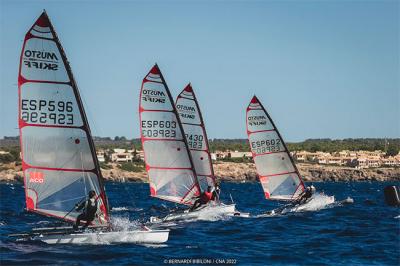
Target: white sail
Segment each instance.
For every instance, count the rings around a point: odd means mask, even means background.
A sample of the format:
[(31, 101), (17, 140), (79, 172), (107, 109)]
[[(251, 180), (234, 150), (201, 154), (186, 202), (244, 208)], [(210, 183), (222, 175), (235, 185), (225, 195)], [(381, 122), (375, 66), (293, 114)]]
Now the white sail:
[(183, 136), (183, 130), (168, 88), (162, 75), (157, 65), (155, 65), (143, 80), (140, 96), (140, 101), (139, 108), (142, 146), (145, 154), (146, 169), (149, 177), (151, 196), (178, 203), (185, 204), (191, 204), (194, 202), (193, 197), (200, 195), (200, 190), (190, 153), (186, 142)]
[(246, 118), (247, 133), (253, 157), (264, 192), (267, 199), (284, 200), (292, 200), (297, 198), (304, 190), (304, 185), (299, 172), (291, 157), (289, 152), (282, 138), (269, 115), (255, 95), (251, 101), (247, 109)]
[(19, 93), (19, 119), (20, 139), (25, 188), (27, 210), (73, 222), (80, 213), (73, 210), (76, 203), (85, 199), (90, 190), (94, 190), (98, 196), (99, 208), (93, 224), (99, 225), (108, 223), (108, 210), (107, 201), (89, 127), (80, 98), (79, 93), (67, 60), (57, 36), (47, 15), (44, 11), (27, 33), (25, 37), (21, 55), (18, 81)]
[(215, 179), (209, 148), (207, 136), (204, 123), (198, 103), (194, 92), (190, 84), (188, 84), (179, 95), (176, 100), (176, 108), (181, 120), (188, 146), (191, 153), (197, 176), (200, 185), (201, 191), (206, 191), (208, 186), (215, 187)]

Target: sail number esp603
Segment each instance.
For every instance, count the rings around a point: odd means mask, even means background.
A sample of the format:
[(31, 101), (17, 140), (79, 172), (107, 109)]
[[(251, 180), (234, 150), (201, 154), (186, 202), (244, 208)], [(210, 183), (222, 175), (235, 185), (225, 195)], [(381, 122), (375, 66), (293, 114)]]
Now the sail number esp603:
[(142, 133), (143, 137), (152, 137), (171, 138), (175, 138), (177, 134), (176, 133), (176, 129), (177, 125), (176, 121), (153, 120), (143, 120), (141, 125), (142, 127)]

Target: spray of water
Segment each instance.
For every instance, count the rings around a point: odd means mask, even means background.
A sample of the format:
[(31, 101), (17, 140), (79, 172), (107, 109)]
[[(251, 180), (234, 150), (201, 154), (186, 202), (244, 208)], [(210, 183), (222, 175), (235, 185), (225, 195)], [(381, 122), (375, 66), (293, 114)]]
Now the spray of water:
[(139, 230), (142, 228), (142, 224), (137, 220), (132, 220), (134, 221), (129, 220), (129, 218), (125, 217), (121, 217), (115, 216), (111, 218), (111, 222), (113, 230), (114, 231), (122, 231)]
[(285, 208), (279, 208), (271, 211), (267, 213), (255, 216), (257, 218), (269, 217), (273, 217), (285, 215), (291, 213), (311, 211), (318, 211), (322, 209), (329, 208), (333, 206), (335, 206), (335, 200), (334, 196), (328, 196), (324, 194), (320, 193), (316, 193), (312, 196), (311, 200), (304, 204), (296, 206), (293, 207), (289, 206)]
[(285, 208), (282, 212), (282, 214), (284, 214), (290, 212), (297, 212), (312, 211), (316, 211), (327, 208), (328, 207), (335, 202), (335, 200), (334, 196), (328, 196), (324, 194), (318, 193), (317, 193), (312, 196), (311, 200), (304, 204), (294, 207)]

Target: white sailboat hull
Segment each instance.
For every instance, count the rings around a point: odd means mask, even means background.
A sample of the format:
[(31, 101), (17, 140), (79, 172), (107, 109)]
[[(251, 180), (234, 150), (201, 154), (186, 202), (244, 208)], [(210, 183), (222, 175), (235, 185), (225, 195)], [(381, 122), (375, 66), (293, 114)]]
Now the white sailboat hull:
[(242, 216), (247, 217), (250, 215), (247, 213), (241, 213), (236, 210), (236, 204), (230, 204), (226, 205), (222, 203), (218, 204), (208, 205), (198, 210), (190, 211), (186, 211), (178, 213), (174, 213), (170, 214), (163, 218), (151, 217), (150, 222), (153, 223), (157, 223), (174, 221), (185, 220), (199, 219), (208, 217), (213, 216)]
[(168, 240), (169, 234), (169, 230), (156, 230), (142, 231), (136, 230), (138, 231), (127, 231), (105, 232), (96, 232), (64, 234), (60, 234), (48, 235), (44, 234), (32, 237), (32, 240), (38, 240), (44, 242), (48, 244), (90, 244), (113, 243), (125, 243), (148, 244), (157, 244), (164, 243)]

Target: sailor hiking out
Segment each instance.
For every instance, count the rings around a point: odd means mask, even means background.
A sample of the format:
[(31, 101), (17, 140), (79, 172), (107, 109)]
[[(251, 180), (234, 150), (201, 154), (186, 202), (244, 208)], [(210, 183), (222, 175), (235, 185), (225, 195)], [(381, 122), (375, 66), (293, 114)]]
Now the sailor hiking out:
[(215, 186), (215, 188), (212, 193), (212, 200), (215, 201), (219, 201), (220, 189), (218, 182)]
[(306, 188), (305, 190), (294, 203), (294, 205), (299, 205), (304, 204), (309, 201), (315, 192), (316, 190), (314, 186), (312, 185), (307, 187)]
[(191, 206), (190, 211), (193, 211), (197, 209), (201, 206), (206, 204), (210, 201), (213, 200), (213, 190), (211, 186), (208, 186), (207, 191), (204, 191), (194, 203), (192, 207)]
[(98, 205), (95, 191), (91, 190), (88, 195), (88, 199), (80, 204), (76, 204), (75, 206), (76, 211), (79, 211), (83, 209), (83, 211), (77, 218), (74, 228), (76, 230), (78, 229), (81, 220), (85, 220), (87, 222), (86, 223), (83, 227), (83, 229), (87, 228), (94, 219), (98, 208)]

